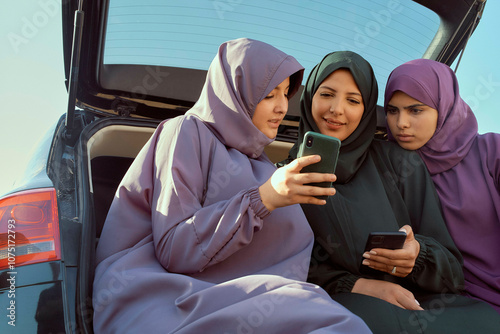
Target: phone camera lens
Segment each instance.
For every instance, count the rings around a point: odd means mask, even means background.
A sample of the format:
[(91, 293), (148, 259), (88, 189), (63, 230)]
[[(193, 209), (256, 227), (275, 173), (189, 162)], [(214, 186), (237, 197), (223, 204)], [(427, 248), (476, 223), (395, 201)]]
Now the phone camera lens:
[(312, 136), (308, 136), (306, 140), (306, 147), (312, 147), (313, 142), (313, 138)]

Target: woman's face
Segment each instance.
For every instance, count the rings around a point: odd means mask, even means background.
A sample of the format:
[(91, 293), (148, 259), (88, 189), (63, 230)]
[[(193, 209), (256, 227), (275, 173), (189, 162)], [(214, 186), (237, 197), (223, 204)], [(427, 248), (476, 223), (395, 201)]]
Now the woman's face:
[(253, 124), (263, 133), (269, 138), (274, 139), (277, 134), (278, 128), (287, 112), (288, 108), (288, 102), (289, 78), (287, 78), (275, 88), (262, 100), (258, 103), (252, 118)]
[(411, 97), (405, 93), (397, 90), (392, 96), (386, 108), (387, 116), (387, 123), (392, 134), (400, 146), (408, 150), (417, 150), (426, 144), (433, 136), (437, 126), (438, 115), (438, 111), (430, 107)]
[(362, 117), (364, 110), (364, 104), (362, 96), (352, 75), (348, 69), (339, 69), (330, 74), (320, 85), (313, 97), (312, 104), (312, 116), (321, 133), (327, 135), (335, 137), (342, 141), (351, 135), (358, 126)]

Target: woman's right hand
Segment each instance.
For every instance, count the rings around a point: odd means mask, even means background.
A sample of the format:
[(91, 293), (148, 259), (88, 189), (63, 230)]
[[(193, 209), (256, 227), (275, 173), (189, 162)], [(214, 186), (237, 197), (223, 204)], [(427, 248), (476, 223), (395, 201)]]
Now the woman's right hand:
[(360, 278), (356, 282), (352, 290), (353, 293), (358, 293), (378, 298), (386, 301), (399, 307), (410, 310), (423, 310), (423, 309), (415, 298), (413, 293), (399, 285), (394, 283), (380, 280)]
[(300, 203), (323, 205), (327, 202), (314, 196), (330, 196), (335, 194), (335, 188), (326, 188), (305, 184), (320, 182), (334, 182), (336, 178), (335, 174), (317, 173), (300, 173), (301, 169), (307, 166), (320, 161), (321, 157), (318, 155), (313, 155), (295, 159), (291, 163), (276, 170), (273, 174), (259, 189), (260, 194), (263, 204), (271, 211), (277, 208)]

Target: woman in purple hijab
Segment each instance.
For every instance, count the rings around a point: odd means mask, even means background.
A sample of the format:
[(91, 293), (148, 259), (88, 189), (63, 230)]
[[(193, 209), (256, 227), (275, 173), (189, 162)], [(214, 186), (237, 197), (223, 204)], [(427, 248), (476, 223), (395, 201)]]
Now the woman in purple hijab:
[(302, 166), (316, 162), (314, 156), (304, 159), (287, 168), (276, 169), (263, 150), (276, 136), (278, 126), (287, 111), (288, 100), (300, 86), (303, 69), (295, 59), (267, 44), (249, 39), (239, 39), (223, 43), (211, 65), (199, 100), (186, 115), (163, 122), (139, 154), (119, 186), (107, 217), (97, 250), (97, 265), (94, 283), (94, 331), (98, 333), (369, 333), (368, 327), (357, 317), (335, 302), (318, 286), (306, 282), (313, 242), (313, 234), (298, 203), (325, 204), (313, 195), (332, 195), (333, 191), (304, 185), (304, 183), (331, 180), (335, 175), (298, 174)]
[(471, 109), (460, 97), (458, 82), (454, 72), (446, 65), (429, 59), (419, 59), (405, 63), (394, 70), (388, 80), (385, 95), (385, 105), (390, 140), (396, 141), (404, 148), (417, 151), (423, 159), (430, 173), (439, 196), (444, 217), (449, 231), (464, 259), (465, 289), (469, 296), (489, 302), (500, 314), (500, 135), (493, 133), (479, 135), (476, 119)]

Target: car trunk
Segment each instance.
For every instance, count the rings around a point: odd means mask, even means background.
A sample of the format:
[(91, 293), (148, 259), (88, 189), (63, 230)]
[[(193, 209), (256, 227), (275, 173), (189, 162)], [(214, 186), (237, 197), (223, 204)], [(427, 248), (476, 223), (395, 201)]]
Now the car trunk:
[[(113, 40), (106, 40), (106, 33), (123, 24), (120, 20), (114, 25), (108, 25), (108, 18), (117, 19), (107, 6), (118, 1), (88, 1), (66, 1), (62, 2), (64, 31), (63, 38), (66, 75), (69, 91), (69, 102), (65, 136), (70, 146), (75, 148), (75, 163), (77, 170), (77, 215), (82, 227), (82, 236), (78, 267), (78, 286), (76, 312), (78, 326), (81, 332), (92, 333), (92, 286), (95, 263), (95, 249), (108, 211), (120, 181), (134, 159), (162, 120), (182, 114), (193, 105), (201, 89), (208, 66), (200, 68), (190, 68), (174, 64), (158, 64), (138, 62), (122, 63), (111, 59), (105, 52), (105, 42), (112, 46)], [(457, 1), (453, 0), (441, 1), (416, 0), (439, 15), (438, 29), (421, 49), (412, 54), (411, 58), (423, 56), (451, 64), (466, 43), (468, 37), (478, 23), (477, 19), (484, 6), (482, 1), (477, 3), (472, 0)], [(328, 52), (347, 47), (359, 47), (353, 50), (370, 56), (370, 60), (380, 58), (382, 66), (375, 64), (375, 69), (383, 69), (383, 75), (378, 74), (378, 80), (382, 83), (389, 70), (384, 68), (393, 66), (386, 61), (390, 53), (386, 46), (381, 48), (381, 56), (368, 54), (376, 48), (362, 44), (357, 46), (347, 34), (348, 44), (319, 42), (312, 46), (293, 39), (288, 49), (280, 44), (290, 33), (287, 29), (283, 29), (285, 36), (276, 36), (276, 46), (297, 56), (308, 71)], [(297, 138), (300, 91), (291, 101), (288, 115), (280, 129), (277, 140), (265, 149), (273, 163), (287, 158), (289, 149)], [(361, 28), (367, 29), (368, 23), (376, 24), (385, 29), (389, 23), (395, 25), (400, 17), (389, 5), (398, 1), (389, 1), (383, 8), (368, 10), (370, 21), (358, 21)], [(224, 32), (233, 31), (223, 27), (230, 15), (245, 14), (248, 6), (258, 8), (253, 4), (234, 2), (225, 13), (215, 3), (200, 2), (199, 8), (208, 6), (222, 21), (211, 20), (222, 24)], [(310, 15), (311, 25), (316, 25), (317, 15), (327, 15), (323, 23), (334, 24), (336, 11), (330, 14), (323, 10), (323, 5), (314, 15)], [(277, 20), (272, 16), (270, 22), (290, 22), (301, 30), (296, 36), (314, 37), (323, 39), (324, 33), (314, 32), (309, 36), (301, 31), (307, 24), (297, 25), (294, 20)], [(125, 46), (133, 50), (144, 49), (141, 43), (147, 39), (141, 36), (132, 40), (139, 44), (134, 46), (127, 40), (114, 50), (120, 50)], [(208, 63), (219, 45), (214, 42), (199, 43), (195, 41), (193, 45), (209, 44), (211, 56), (202, 56)], [(160, 40), (161, 46), (151, 44), (153, 51), (177, 45), (168, 40)], [(383, 109), (379, 107), (380, 136), (383, 137), (384, 118)], [(78, 28), (73, 31), (74, 13), (79, 8)], [(390, 10), (393, 16), (386, 20), (380, 14)], [(250, 35), (236, 37), (252, 37), (253, 27), (244, 32)], [(135, 4), (138, 10), (142, 8), (146, 10), (148, 6)], [(395, 49), (408, 47), (399, 45), (389, 45)], [(81, 40), (72, 38), (82, 32)], [(134, 18), (134, 15), (124, 13), (124, 17)], [(352, 6), (359, 6), (358, 2), (350, 1)], [(342, 29), (330, 29), (332, 34)], [(201, 55), (208, 54), (203, 50), (197, 52)], [(298, 12), (306, 10), (297, 5)], [(221, 14), (225, 14), (227, 20), (220, 18)], [(124, 22), (135, 25), (134, 20)], [(163, 2), (158, 7), (168, 7)], [(301, 44), (305, 50), (297, 50)], [(163, 55), (155, 60), (167, 58)], [(148, 19), (151, 13), (144, 13)], [(286, 11), (280, 7), (279, 13)], [(252, 16), (250, 22), (257, 21)], [(401, 19), (405, 25), (408, 20)], [(224, 36), (223, 41), (231, 38)], [(189, 5), (196, 7), (196, 2)]]
[[(119, 118), (113, 119), (106, 118), (97, 122), (87, 131), (82, 136), (79, 144), (81, 148), (81, 159), (82, 172), (86, 174), (82, 181), (89, 180), (79, 186), (83, 188), (87, 188), (93, 203), (93, 208), (90, 208), (93, 213), (96, 232), (95, 235), (98, 240), (110, 205), (115, 195), (116, 190), (121, 180), (136, 156), (152, 135), (159, 123), (155, 121), (132, 120)], [(291, 142), (276, 141), (265, 148), (265, 152), (274, 163), (288, 158), (288, 152), (292, 146)]]

